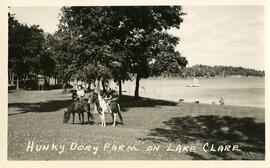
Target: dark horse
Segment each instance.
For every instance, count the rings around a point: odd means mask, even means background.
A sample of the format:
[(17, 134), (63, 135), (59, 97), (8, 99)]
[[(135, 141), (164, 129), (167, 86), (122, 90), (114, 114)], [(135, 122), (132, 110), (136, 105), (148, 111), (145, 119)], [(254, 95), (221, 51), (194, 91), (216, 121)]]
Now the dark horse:
[[(117, 113), (121, 121), (121, 124), (123, 124), (123, 121), (121, 113), (120, 106), (118, 103), (114, 102), (110, 102), (108, 105), (108, 107), (104, 102), (104, 100), (102, 97), (95, 93), (89, 97), (89, 104), (90, 102), (95, 104), (99, 115), (101, 119), (102, 126), (106, 127), (105, 117), (105, 113), (111, 113), (111, 114), (113, 121), (113, 125), (111, 126), (115, 126), (116, 124), (116, 119)], [(101, 99), (103, 102), (100, 102)]]
[[(67, 111), (64, 112), (64, 116), (63, 123), (67, 123), (68, 122), (70, 118), (70, 114), (74, 115), (73, 116), (73, 123), (74, 125), (74, 121), (75, 113), (77, 113), (79, 117), (80, 123), (83, 124), (84, 122), (84, 112), (87, 112), (88, 116), (87, 115), (88, 121), (89, 123), (89, 118), (93, 119), (94, 118), (90, 111), (90, 104), (86, 101), (88, 100), (84, 100), (78, 101), (80, 100), (76, 100), (72, 102), (68, 107)], [(82, 121), (81, 119), (82, 117)]]

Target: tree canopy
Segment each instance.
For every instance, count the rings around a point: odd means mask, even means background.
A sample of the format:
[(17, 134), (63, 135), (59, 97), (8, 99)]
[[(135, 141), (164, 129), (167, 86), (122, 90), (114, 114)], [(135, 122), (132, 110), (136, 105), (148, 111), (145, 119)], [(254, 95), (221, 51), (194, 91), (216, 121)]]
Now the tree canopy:
[(8, 62), (9, 60), (9, 75), (10, 83), (14, 84), (13, 83), (14, 78), (15, 74), (18, 80), (20, 78), (25, 79), (36, 73), (39, 73), (40, 69), (39, 65), (40, 55), (44, 39), (43, 31), (38, 25), (34, 25), (30, 26), (20, 23), (15, 19), (14, 15), (9, 13), (8, 16), (8, 31), (9, 29), (8, 37), (9, 35), (8, 41), (9, 45), (8, 47), (9, 57)]
[(101, 80), (112, 78), (116, 81), (118, 81), (130, 79), (130, 75), (136, 76), (136, 83), (135, 96), (139, 97), (139, 79), (146, 78), (152, 75), (158, 75), (165, 70), (174, 73), (179, 72), (179, 70), (187, 64), (186, 59), (181, 56), (179, 52), (175, 51), (175, 47), (178, 43), (179, 39), (165, 32), (172, 27), (180, 28), (180, 24), (183, 20), (181, 7), (177, 6), (123, 6), (121, 7), (63, 7), (61, 10), (61, 16), (58, 33), (57, 31), (61, 46), (61, 55), (58, 55), (57, 62), (67, 64), (63, 73), (77, 74), (86, 79), (94, 79), (99, 82)]
[(181, 6), (92, 6), (90, 7), (65, 7), (61, 8), (58, 30), (53, 34), (46, 34), (36, 25), (30, 26), (19, 23), (14, 17), (14, 15), (9, 14), (9, 66), (10, 74), (16, 74), (18, 78), (25, 79), (31, 74), (36, 75), (41, 74), (47, 77), (53, 76), (63, 83), (67, 83), (73, 77), (77, 77), (89, 83), (95, 81), (96, 88), (96, 92), (100, 93), (100, 81), (105, 90), (104, 83), (111, 79), (118, 83), (119, 87), (119, 94), (121, 95), (122, 81), (136, 79), (135, 97), (139, 97), (139, 85), (140, 79), (152, 76), (158, 76), (163, 73), (178, 74), (182, 72), (181, 70), (186, 66), (187, 60), (175, 49), (179, 42), (178, 38), (167, 32), (170, 28), (179, 29), (183, 19), (183, 14)]

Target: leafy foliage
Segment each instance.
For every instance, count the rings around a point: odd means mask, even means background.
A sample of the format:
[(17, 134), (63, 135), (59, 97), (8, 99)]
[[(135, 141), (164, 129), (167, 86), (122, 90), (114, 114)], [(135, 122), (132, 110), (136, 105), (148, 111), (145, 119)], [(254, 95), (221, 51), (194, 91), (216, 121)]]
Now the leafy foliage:
[(20, 77), (24, 77), (23, 76), (28, 74), (31, 72), (37, 72), (38, 68), (36, 67), (38, 60), (38, 56), (40, 56), (40, 52), (42, 47), (42, 43), (44, 38), (43, 35), (43, 30), (40, 29), (37, 25), (29, 26), (21, 24), (14, 18), (14, 15), (9, 14), (9, 64), (10, 68), (14, 70), (17, 74)]
[(9, 65), (9, 70), (12, 74), (16, 74), (17, 78), (25, 79), (30, 78), (30, 76), (34, 74), (39, 73), (40, 69), (39, 64), (40, 56), (44, 39), (43, 32), (42, 28), (41, 30), (38, 25), (34, 25), (30, 26), (23, 24), (19, 23), (12, 14), (8, 13), (8, 28), (9, 32), (8, 34), (9, 38), (8, 42), (9, 46), (8, 47), (9, 57), (8, 61)]
[(198, 65), (194, 65), (194, 66), (186, 68), (185, 68), (180, 76), (185, 77), (183, 78), (190, 77), (211, 77), (220, 76), (224, 77), (233, 75), (250, 76), (263, 76), (265, 75), (264, 71), (260, 71), (248, 68), (239, 67), (227, 66), (216, 66)]
[[(61, 10), (61, 17), (57, 36), (60, 41), (58, 44), (59, 53), (56, 58), (58, 64), (58, 70), (62, 69), (61, 73), (65, 73), (68, 79), (73, 75), (77, 76), (86, 81), (99, 80), (107, 80), (112, 78), (120, 83), (123, 80), (131, 79), (130, 75), (136, 75), (138, 79), (136, 83), (136, 89), (140, 78), (146, 78), (152, 75), (158, 75), (162, 72), (167, 71), (171, 73), (178, 73), (187, 63), (184, 57), (181, 57), (180, 53), (174, 50), (175, 47), (178, 43), (179, 39), (165, 32), (165, 30), (172, 28), (170, 27), (180, 28), (180, 24), (183, 20), (181, 16), (185, 14), (181, 12), (181, 7), (177, 6), (128, 6), (108, 7), (104, 6), (102, 7), (63, 7)], [(135, 95), (138, 96), (138, 91)], [(159, 60), (154, 62), (152, 60)]]
[[(61, 82), (66, 83), (73, 77), (78, 77), (83, 80), (89, 82), (102, 80), (103, 82), (112, 79), (121, 85), (121, 81), (132, 79), (132, 75), (136, 76), (136, 87), (135, 96), (139, 96), (139, 82), (141, 78), (146, 78), (150, 76), (156, 76), (162, 73), (180, 73), (182, 68), (186, 66), (187, 62), (175, 48), (180, 40), (165, 31), (173, 27), (179, 29), (182, 22), (183, 22), (182, 15), (184, 15), (180, 6), (98, 6), (91, 7), (62, 7), (60, 15), (60, 22), (58, 31), (52, 35), (48, 34), (43, 36), (43, 31), (34, 26), (29, 27), (20, 24), (10, 15), (10, 24), (19, 27), (31, 30), (30, 32), (31, 38), (25, 46), (27, 53), (22, 56), (26, 61), (29, 56), (31, 68), (24, 74), (29, 74), (30, 72), (39, 73), (48, 76), (56, 76)], [(10, 40), (16, 40), (21, 39), (16, 34), (16, 29), (11, 29), (15, 26), (10, 26), (11, 32), (11, 36), (16, 36), (15, 38), (10, 37)], [(20, 67), (20, 64), (10, 63), (15, 67)], [(15, 49), (15, 52), (23, 53), (22, 51)], [(14, 53), (14, 58), (20, 54)], [(23, 37), (22, 32), (18, 33)], [(40, 33), (40, 38), (37, 34)], [(29, 49), (32, 52), (28, 53)], [(29, 64), (22, 64), (24, 66)]]

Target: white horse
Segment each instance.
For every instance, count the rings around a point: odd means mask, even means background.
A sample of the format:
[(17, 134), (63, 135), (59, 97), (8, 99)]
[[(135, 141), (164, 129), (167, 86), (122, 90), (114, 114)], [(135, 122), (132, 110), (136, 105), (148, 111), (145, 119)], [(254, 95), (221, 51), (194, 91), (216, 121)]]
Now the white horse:
[(111, 126), (115, 126), (116, 125), (116, 121), (117, 113), (119, 117), (122, 123), (123, 123), (122, 115), (121, 114), (120, 105), (118, 103), (114, 102), (107, 103), (101, 96), (95, 93), (89, 98), (89, 102), (94, 103), (96, 106), (97, 111), (101, 119), (101, 126), (102, 126), (106, 127), (105, 116), (106, 113), (110, 113), (112, 117), (113, 121), (113, 125)]

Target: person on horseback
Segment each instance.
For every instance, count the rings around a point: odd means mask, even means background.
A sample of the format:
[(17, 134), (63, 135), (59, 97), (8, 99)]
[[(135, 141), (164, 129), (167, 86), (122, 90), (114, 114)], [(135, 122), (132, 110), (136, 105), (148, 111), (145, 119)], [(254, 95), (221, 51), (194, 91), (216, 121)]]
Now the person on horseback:
[[(108, 104), (107, 103), (103, 98), (104, 94), (103, 93), (101, 97), (101, 95), (96, 93), (91, 94), (89, 97), (88, 103), (94, 103), (96, 107), (96, 108), (101, 120), (101, 126), (106, 127), (105, 116), (106, 113), (110, 113), (112, 117), (113, 121), (113, 122), (112, 126), (116, 126), (116, 118), (117, 114), (118, 114), (120, 121), (121, 119), (121, 124), (123, 124), (123, 119), (121, 113), (120, 105), (117, 102), (113, 101)], [(107, 99), (111, 97), (112, 96), (108, 97), (107, 98)]]
[(109, 106), (111, 102), (112, 97), (113, 96), (105, 93), (107, 92), (105, 92), (102, 97), (105, 102), (107, 108), (109, 113), (112, 113), (111, 110), (110, 106)]
[(109, 113), (107, 112), (111, 113), (111, 110), (108, 103), (107, 104), (107, 100), (104, 99), (104, 94), (106, 93), (102, 94), (102, 96), (100, 95), (98, 95), (98, 99), (102, 107), (103, 106), (104, 107), (103, 111), (106, 113)]
[(84, 90), (83, 90), (81, 85), (78, 85), (77, 88), (77, 93), (76, 91), (77, 95), (77, 99), (79, 100), (82, 100), (84, 98), (85, 94)]

